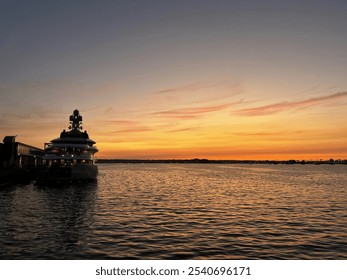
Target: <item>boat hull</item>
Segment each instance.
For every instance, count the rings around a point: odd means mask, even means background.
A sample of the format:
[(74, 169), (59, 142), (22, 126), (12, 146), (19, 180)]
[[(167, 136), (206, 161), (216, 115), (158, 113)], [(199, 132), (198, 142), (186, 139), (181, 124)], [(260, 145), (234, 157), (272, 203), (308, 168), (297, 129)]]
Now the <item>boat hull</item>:
[(98, 166), (94, 165), (76, 165), (71, 167), (71, 179), (76, 180), (92, 180), (97, 178), (98, 172)]
[(94, 180), (97, 178), (98, 172), (98, 166), (96, 165), (74, 165), (72, 166), (67, 167), (65, 166), (56, 168), (52, 167), (43, 171), (39, 176), (38, 180), (50, 181), (73, 180)]

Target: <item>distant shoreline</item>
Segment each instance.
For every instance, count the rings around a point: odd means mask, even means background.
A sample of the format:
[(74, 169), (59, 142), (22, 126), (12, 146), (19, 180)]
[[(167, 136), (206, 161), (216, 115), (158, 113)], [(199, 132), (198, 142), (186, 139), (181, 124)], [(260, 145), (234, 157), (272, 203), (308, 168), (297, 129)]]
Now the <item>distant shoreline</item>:
[(315, 161), (309, 160), (217, 160), (201, 159), (195, 158), (197, 159), (167, 159), (165, 160), (151, 159), (98, 159), (96, 163), (130, 163), (134, 164), (139, 163), (188, 163), (211, 164), (303, 164), (313, 164), (317, 165), (324, 164), (328, 164), (332, 165), (337, 164), (347, 164), (347, 160), (332, 160), (334, 159), (326, 160)]

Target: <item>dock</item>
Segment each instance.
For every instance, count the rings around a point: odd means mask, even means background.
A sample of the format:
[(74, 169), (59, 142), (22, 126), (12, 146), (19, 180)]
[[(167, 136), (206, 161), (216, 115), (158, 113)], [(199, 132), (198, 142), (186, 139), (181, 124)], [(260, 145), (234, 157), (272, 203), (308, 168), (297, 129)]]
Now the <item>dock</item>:
[(16, 136), (5, 136), (2, 143), (0, 143), (0, 186), (12, 181), (25, 180), (32, 178), (35, 178), (36, 173), (43, 165), (44, 150), (21, 142), (16, 142)]

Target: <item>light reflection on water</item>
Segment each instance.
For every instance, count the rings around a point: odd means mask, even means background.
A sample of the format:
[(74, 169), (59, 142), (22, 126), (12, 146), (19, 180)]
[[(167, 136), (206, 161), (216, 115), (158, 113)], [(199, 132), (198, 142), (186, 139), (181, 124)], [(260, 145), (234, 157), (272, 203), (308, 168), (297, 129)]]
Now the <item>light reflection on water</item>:
[(207, 259), (347, 259), (347, 165), (224, 165), (202, 164), (107, 164), (99, 166), (100, 174), (97, 182), (55, 186), (16, 185), (0, 189), (0, 258), (6, 259)]

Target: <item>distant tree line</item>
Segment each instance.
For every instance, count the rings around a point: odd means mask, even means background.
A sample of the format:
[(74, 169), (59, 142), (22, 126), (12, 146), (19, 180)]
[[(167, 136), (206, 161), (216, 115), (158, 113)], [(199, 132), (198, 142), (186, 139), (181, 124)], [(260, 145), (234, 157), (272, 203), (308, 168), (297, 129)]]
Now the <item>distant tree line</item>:
[(294, 160), (294, 159), (282, 161), (283, 160), (214, 160), (194, 158), (195, 159), (98, 159), (97, 162), (100, 163), (134, 163), (132, 164), (139, 163), (188, 163), (211, 164), (317, 164), (315, 165), (324, 164), (347, 164), (347, 159), (343, 160), (340, 159), (336, 160), (332, 159), (328, 160), (314, 160), (316, 161), (308, 160)]

